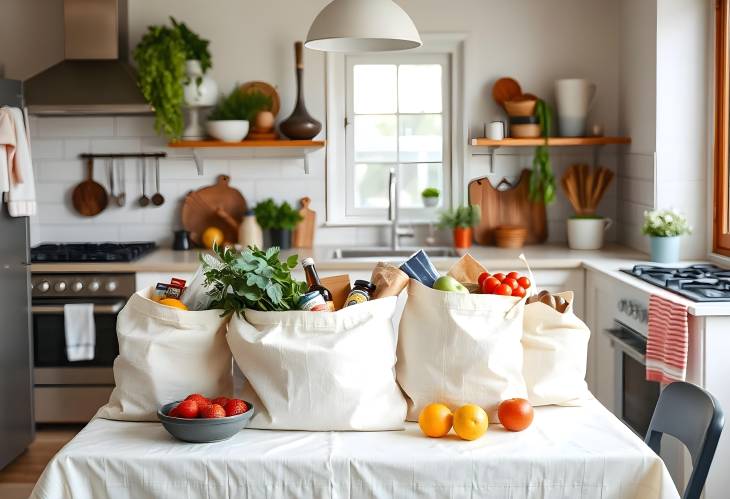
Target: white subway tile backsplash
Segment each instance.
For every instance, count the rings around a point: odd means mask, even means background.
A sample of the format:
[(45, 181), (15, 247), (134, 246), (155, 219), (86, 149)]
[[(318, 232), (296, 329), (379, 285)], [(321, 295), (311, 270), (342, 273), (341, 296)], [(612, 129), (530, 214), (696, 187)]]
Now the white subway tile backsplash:
[(108, 139), (99, 139), (91, 141), (91, 152), (96, 154), (105, 153), (130, 153), (141, 152), (141, 142), (139, 138), (112, 138)]
[(59, 139), (39, 139), (32, 139), (32, 156), (35, 164), (37, 160), (58, 158), (63, 155), (63, 141)]
[(654, 205), (654, 183), (650, 181), (625, 178), (621, 178), (619, 187), (622, 199), (641, 204)]
[(76, 139), (64, 139), (64, 159), (75, 159), (80, 162), (79, 154), (90, 153), (91, 151), (91, 140), (86, 138), (80, 138)]
[(120, 241), (120, 232), (117, 225), (104, 224), (98, 225), (80, 223), (76, 224), (67, 223), (65, 224), (42, 224), (40, 238), (39, 242), (93, 242)]
[(43, 117), (39, 118), (36, 127), (38, 137), (110, 137), (114, 136), (114, 117)]
[(121, 116), (115, 118), (116, 130), (115, 136), (120, 137), (151, 137), (158, 138), (158, 137), (154, 129), (154, 116)]

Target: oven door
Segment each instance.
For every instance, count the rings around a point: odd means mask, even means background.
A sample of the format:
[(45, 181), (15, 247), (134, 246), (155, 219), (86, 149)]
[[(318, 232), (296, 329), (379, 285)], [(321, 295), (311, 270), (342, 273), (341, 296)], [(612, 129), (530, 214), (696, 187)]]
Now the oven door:
[(648, 429), (660, 393), (661, 387), (659, 383), (646, 380), (646, 338), (627, 326), (617, 321), (614, 328), (604, 331), (610, 338), (614, 353), (616, 378), (615, 383), (616, 414), (623, 422), (637, 434), (644, 438)]
[(66, 368), (73, 367), (86, 368), (111, 367), (118, 353), (118, 345), (116, 331), (116, 319), (118, 312), (123, 308), (125, 301), (118, 299), (94, 300), (94, 313), (96, 336), (94, 355), (93, 360), (72, 362), (67, 359), (66, 349), (64, 315), (64, 304), (56, 300), (34, 300), (32, 306), (34, 350), (34, 368)]

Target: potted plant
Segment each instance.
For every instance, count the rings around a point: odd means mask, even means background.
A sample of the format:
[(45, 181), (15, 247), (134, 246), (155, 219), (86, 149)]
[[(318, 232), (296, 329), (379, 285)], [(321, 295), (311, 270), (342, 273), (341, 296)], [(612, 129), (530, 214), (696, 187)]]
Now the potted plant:
[(597, 208), (614, 175), (612, 171), (603, 167), (590, 167), (584, 164), (569, 166), (560, 181), (567, 197), (574, 209), (576, 214), (567, 220), (567, 233), (568, 245), (571, 249), (588, 250), (599, 250), (603, 245), (605, 232), (610, 228), (613, 223), (611, 219), (597, 214)]
[(642, 233), (646, 235), (650, 236), (651, 246), (651, 261), (659, 263), (673, 263), (679, 261), (680, 247), (680, 236), (687, 234), (691, 234), (691, 228), (688, 223), (686, 218), (680, 213), (671, 209), (647, 211), (644, 215), (644, 223), (642, 227)]
[(189, 106), (211, 106), (215, 104), (218, 93), (218, 88), (216, 83), (207, 73), (212, 66), (212, 59), (208, 47), (209, 41), (202, 38), (196, 33), (189, 29), (185, 23), (169, 17), (174, 29), (178, 30), (184, 45), (186, 59), (185, 66), (186, 78), (184, 82), (184, 95), (185, 103)]
[(439, 223), (439, 228), (448, 228), (453, 229), (454, 247), (459, 248), (467, 248), (471, 247), (472, 243), (473, 226), (479, 222), (480, 215), (477, 206), (469, 205), (471, 206), (460, 206), (453, 210), (444, 211), (441, 215)]
[(272, 104), (271, 97), (265, 95), (259, 91), (241, 92), (237, 84), (228, 95), (223, 97), (209, 115), (207, 125), (207, 133), (216, 139), (226, 142), (238, 142), (244, 139), (248, 133), (250, 122), (260, 110), (270, 108)]
[(296, 226), (302, 219), (298, 211), (285, 201), (281, 205), (277, 205), (273, 199), (270, 198), (257, 204), (254, 211), (258, 223), (262, 229), (268, 232), (271, 246), (277, 246), (283, 249), (287, 249), (291, 248), (291, 240), (292, 232)]
[(421, 194), (423, 203), (425, 207), (434, 207), (438, 205), (439, 195), (440, 197), (440, 192), (437, 188), (429, 187), (424, 189)]

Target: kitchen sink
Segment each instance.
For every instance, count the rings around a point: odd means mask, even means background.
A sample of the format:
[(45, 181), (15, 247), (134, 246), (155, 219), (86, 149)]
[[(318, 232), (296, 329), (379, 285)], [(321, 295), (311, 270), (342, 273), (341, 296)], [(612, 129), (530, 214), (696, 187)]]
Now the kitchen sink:
[[(334, 250), (332, 257), (336, 259), (371, 258), (389, 258), (408, 257), (421, 248), (414, 248), (395, 250), (383, 247), (384, 248), (350, 249), (344, 249), (342, 248)], [(459, 255), (453, 248), (443, 247), (434, 247), (432, 248), (423, 248), (426, 253), (432, 258), (447, 257), (455, 257)]]

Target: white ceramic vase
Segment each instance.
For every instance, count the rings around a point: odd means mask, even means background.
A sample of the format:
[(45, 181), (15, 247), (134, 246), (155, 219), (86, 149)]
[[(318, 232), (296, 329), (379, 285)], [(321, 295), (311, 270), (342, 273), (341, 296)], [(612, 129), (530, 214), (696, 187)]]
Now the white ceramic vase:
[(203, 73), (199, 60), (188, 60), (186, 63), (186, 74), (188, 81), (184, 86), (184, 97), (186, 105), (190, 107), (203, 107), (215, 105), (218, 95), (218, 87), (216, 82), (209, 76)]
[(599, 249), (603, 246), (604, 238), (604, 234), (611, 226), (613, 222), (610, 218), (571, 218), (567, 220), (567, 228), (568, 244), (571, 249), (586, 250), (595, 250)]
[(558, 122), (560, 135), (566, 137), (574, 137), (585, 136), (587, 132), (586, 127), (587, 117), (594, 100), (597, 88), (595, 84), (585, 79), (570, 78), (572, 79), (563, 79), (555, 81), (555, 92), (557, 107)]

